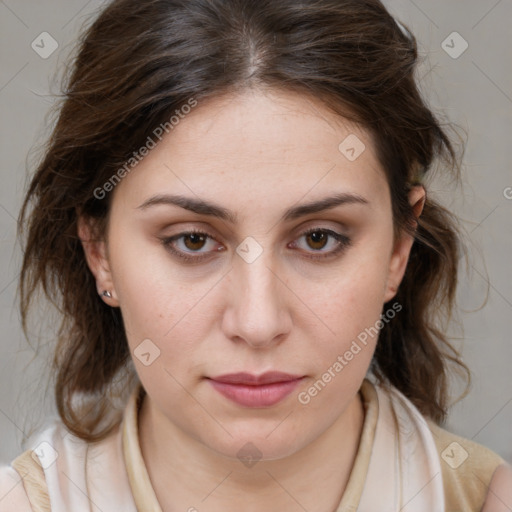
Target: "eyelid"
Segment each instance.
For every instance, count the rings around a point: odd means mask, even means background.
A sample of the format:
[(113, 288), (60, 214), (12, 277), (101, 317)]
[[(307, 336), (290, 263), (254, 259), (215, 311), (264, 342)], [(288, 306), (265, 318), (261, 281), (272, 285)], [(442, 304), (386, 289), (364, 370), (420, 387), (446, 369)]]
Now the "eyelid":
[(309, 254), (305, 258), (316, 260), (323, 260), (325, 261), (335, 257), (349, 247), (352, 243), (352, 239), (346, 235), (338, 232), (332, 229), (318, 226), (314, 226), (303, 231), (300, 234), (292, 243), (295, 243), (296, 240), (315, 232), (322, 232), (333, 238), (338, 242), (336, 247), (330, 251), (323, 252), (321, 251), (305, 251)]
[[(199, 262), (211, 256), (213, 252), (198, 253), (200, 252), (187, 252), (176, 249), (172, 246), (172, 242), (188, 235), (194, 234), (205, 235), (208, 239), (216, 241), (216, 238), (206, 229), (202, 229), (190, 228), (192, 229), (185, 230), (171, 236), (161, 238), (161, 241), (165, 248), (180, 259), (189, 262)], [(198, 254), (195, 256), (190, 256), (194, 254)]]

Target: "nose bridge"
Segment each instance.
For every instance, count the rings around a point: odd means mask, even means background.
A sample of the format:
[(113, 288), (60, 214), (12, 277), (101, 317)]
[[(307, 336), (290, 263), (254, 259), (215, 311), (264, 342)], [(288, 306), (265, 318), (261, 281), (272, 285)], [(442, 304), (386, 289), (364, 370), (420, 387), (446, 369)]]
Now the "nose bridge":
[(244, 261), (238, 262), (238, 270), (237, 274), (241, 288), (242, 295), (244, 300), (243, 302), (248, 305), (252, 302), (257, 306), (271, 305), (277, 301), (277, 295), (278, 291), (276, 285), (277, 278), (275, 272), (271, 271), (272, 267), (267, 258), (261, 256), (250, 264)]
[(243, 286), (244, 291), (247, 291), (249, 296), (252, 295), (255, 297), (262, 294), (267, 294), (271, 297), (275, 291), (275, 284), (276, 276), (271, 270), (275, 265), (273, 252), (270, 247), (264, 245), (263, 241), (257, 241), (252, 237), (248, 237), (240, 243), (236, 250), (235, 262), (234, 263), (237, 279)]
[(290, 321), (286, 306), (286, 298), (283, 294), (285, 291), (276, 271), (274, 269), (273, 258), (270, 250), (262, 251), (252, 262), (241, 257), (234, 262), (235, 285), (236, 289), (231, 306), (233, 311), (230, 334), (243, 339), (249, 344), (256, 346), (265, 346), (273, 342), (290, 328)]

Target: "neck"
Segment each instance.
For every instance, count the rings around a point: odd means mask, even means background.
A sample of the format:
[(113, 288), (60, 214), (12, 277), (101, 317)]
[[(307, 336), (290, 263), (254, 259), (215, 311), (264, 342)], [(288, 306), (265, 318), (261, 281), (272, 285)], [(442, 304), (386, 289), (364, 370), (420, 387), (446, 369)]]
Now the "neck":
[(161, 416), (146, 395), (139, 413), (139, 440), (142, 454), (156, 495), (162, 510), (219, 511), (228, 512), (242, 509), (246, 511), (314, 510), (320, 512), (331, 512), (337, 508), (347, 484), (357, 452), (364, 419), (364, 410), (360, 395), (358, 392), (343, 414), (320, 436), (311, 443), (287, 457), (273, 460), (261, 460), (248, 468), (238, 460), (225, 457), (196, 440)]

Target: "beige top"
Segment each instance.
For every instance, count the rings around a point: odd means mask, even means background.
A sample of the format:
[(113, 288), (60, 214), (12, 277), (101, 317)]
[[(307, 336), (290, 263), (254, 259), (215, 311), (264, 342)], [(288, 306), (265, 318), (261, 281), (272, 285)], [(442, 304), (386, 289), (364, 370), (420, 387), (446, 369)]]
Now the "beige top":
[[(56, 501), (51, 506), (47, 489), (71, 493), (75, 487), (80, 488), (75, 497), (65, 497), (76, 506), (76, 510), (85, 511), (83, 503), (96, 505), (89, 510), (119, 510), (125, 512), (162, 512), (151, 483), (141, 452), (138, 436), (138, 414), (145, 392), (141, 385), (134, 390), (125, 409), (123, 422), (115, 432), (92, 448), (68, 433), (61, 424), (48, 439), (56, 446), (60, 460), (65, 459), (67, 466), (59, 471), (60, 481), (50, 480), (50, 470), (44, 470), (32, 455), (32, 450), (27, 450), (14, 460), (11, 465), (0, 468), (0, 512), (53, 512), (63, 510), (73, 512)], [(497, 454), (478, 444), (450, 433), (427, 420), (428, 427), (433, 437), (442, 469), (442, 486), (445, 496), (445, 512), (469, 512), (480, 511), (485, 500), (489, 483), (496, 468), (505, 462)], [(365, 379), (360, 390), (365, 410), (365, 416), (362, 434), (357, 454), (344, 495), (336, 512), (357, 511), (364, 493), (369, 494), (373, 491), (365, 488), (379, 418), (379, 402), (377, 389), (371, 381)], [(74, 487), (69, 485), (69, 477), (75, 463), (83, 471), (85, 457), (86, 463), (84, 484), (73, 481)], [(93, 452), (109, 458), (100, 463), (87, 463)], [(110, 479), (107, 494), (100, 486)]]

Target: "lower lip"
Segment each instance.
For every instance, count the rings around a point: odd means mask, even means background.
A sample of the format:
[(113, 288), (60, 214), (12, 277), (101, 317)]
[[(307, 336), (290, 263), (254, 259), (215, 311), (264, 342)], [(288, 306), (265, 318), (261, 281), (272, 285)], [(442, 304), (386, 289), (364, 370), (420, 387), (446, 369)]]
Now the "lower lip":
[(227, 398), (240, 405), (248, 407), (266, 407), (274, 405), (278, 403), (288, 396), (297, 386), (302, 379), (301, 378), (290, 381), (259, 385), (228, 384), (216, 381), (210, 379), (209, 381), (217, 391)]

